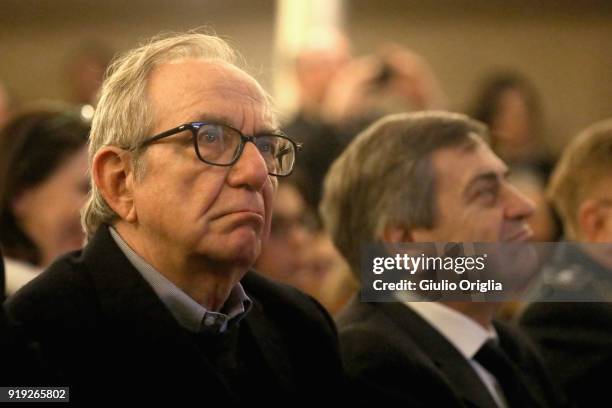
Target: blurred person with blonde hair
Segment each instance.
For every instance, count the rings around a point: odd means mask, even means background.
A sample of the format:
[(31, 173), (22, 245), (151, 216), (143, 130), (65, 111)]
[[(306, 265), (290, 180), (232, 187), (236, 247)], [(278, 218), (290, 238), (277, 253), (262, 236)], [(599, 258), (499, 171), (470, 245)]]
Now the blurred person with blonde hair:
[(612, 120), (608, 119), (593, 125), (582, 132), (567, 146), (552, 175), (547, 194), (558, 212), (563, 224), (566, 241), (558, 246), (550, 263), (545, 269), (540, 284), (534, 290), (532, 301), (520, 318), (521, 325), (541, 347), (542, 352), (548, 364), (576, 406), (587, 407), (598, 405), (607, 398), (607, 379), (612, 367), (612, 235)]

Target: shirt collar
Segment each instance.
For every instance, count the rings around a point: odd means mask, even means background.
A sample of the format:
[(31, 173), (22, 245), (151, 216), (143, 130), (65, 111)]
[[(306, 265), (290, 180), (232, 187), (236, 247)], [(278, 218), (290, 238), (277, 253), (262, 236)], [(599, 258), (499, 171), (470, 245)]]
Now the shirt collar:
[(413, 310), (444, 336), (466, 359), (471, 360), (485, 342), (491, 339), (497, 341), (497, 334), (494, 328), (487, 330), (475, 321), (461, 313), (437, 302), (405, 302), (403, 303)]
[(115, 229), (110, 227), (110, 233), (119, 248), (135, 268), (149, 284), (157, 295), (181, 326), (192, 332), (212, 331), (220, 333), (225, 331), (231, 326), (235, 325), (246, 316), (252, 306), (252, 300), (248, 297), (241, 284), (237, 283), (231, 291), (228, 298), (219, 312), (210, 311), (190, 297), (140, 256), (126, 243)]

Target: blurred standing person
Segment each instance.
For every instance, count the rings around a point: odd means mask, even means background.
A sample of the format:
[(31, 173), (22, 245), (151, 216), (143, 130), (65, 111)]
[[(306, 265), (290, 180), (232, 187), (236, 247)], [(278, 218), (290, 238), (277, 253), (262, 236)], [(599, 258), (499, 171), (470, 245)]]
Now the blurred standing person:
[(296, 183), (299, 187), (306, 201), (312, 208), (316, 208), (320, 197), (320, 189), (322, 180), (329, 165), (344, 147), (343, 136), (332, 123), (328, 123), (324, 118), (324, 108), (329, 88), (339, 72), (352, 60), (349, 39), (339, 31), (324, 31), (318, 30), (311, 33), (305, 44), (295, 57), (294, 62), (294, 74), (298, 91), (298, 109), (296, 113), (284, 127), (287, 133), (303, 144), (304, 149), (296, 168), (296, 172), (301, 176)]
[(446, 106), (446, 97), (432, 69), (423, 57), (410, 50), (395, 44), (384, 44), (376, 54), (358, 58), (351, 57), (348, 40), (342, 34), (336, 33), (327, 37), (326, 46), (313, 49), (307, 48), (296, 57), (296, 74), (301, 97), (300, 113), (287, 126), (287, 131), (304, 144), (302, 157), (297, 169), (309, 180), (302, 188), (307, 202), (314, 208), (318, 207), (323, 179), (332, 162), (350, 142), (356, 134), (372, 122), (385, 114), (417, 110), (440, 109)]
[(84, 237), (80, 224), (79, 210), (84, 203), (89, 189), (86, 148), (89, 125), (77, 114), (55, 106), (23, 110), (16, 113), (0, 132), (0, 189), (1, 195), (0, 218), (0, 241), (6, 260), (6, 289), (9, 296), (35, 276), (58, 256), (81, 247)]
[(422, 56), (411, 50), (396, 44), (383, 44), (377, 53), (360, 58), (354, 59), (341, 70), (330, 85), (322, 110), (325, 121), (343, 129), (354, 127), (353, 131), (358, 132), (375, 120), (387, 114), (447, 108), (446, 96), (430, 65)]
[(327, 96), (327, 92), (339, 71), (343, 69), (352, 59), (349, 40), (346, 36), (337, 31), (324, 32), (318, 31), (313, 33), (304, 47), (300, 50), (295, 58), (294, 71), (298, 89), (299, 107), (296, 114), (287, 126), (296, 132), (296, 137), (306, 140), (312, 133), (312, 129), (318, 128), (322, 123), (324, 101)]
[(105, 72), (113, 56), (113, 51), (106, 45), (100, 42), (95, 41), (91, 41), (80, 44), (79, 46), (68, 59), (65, 69), (65, 79), (68, 87), (69, 97), (70, 101), (78, 104), (87, 105), (95, 105), (98, 92), (103, 80)]

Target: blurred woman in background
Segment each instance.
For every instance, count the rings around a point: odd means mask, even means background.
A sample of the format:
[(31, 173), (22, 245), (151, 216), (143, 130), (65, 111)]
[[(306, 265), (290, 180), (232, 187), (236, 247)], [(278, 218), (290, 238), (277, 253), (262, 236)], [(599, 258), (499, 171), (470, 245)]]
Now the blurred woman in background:
[(493, 150), (513, 169), (519, 168), (523, 171), (529, 171), (545, 183), (554, 164), (543, 139), (543, 131), (542, 114), (538, 95), (533, 85), (526, 78), (514, 73), (498, 73), (485, 80), (478, 93), (470, 113), (472, 117), (488, 125), (491, 133), (491, 142)]
[(82, 246), (84, 235), (80, 225), (80, 211), (89, 190), (86, 148), (89, 126), (78, 113), (56, 106), (47, 106), (16, 112), (0, 131), (0, 244), (5, 257), (6, 279), (6, 291), (9, 296), (34, 277), (58, 256)]

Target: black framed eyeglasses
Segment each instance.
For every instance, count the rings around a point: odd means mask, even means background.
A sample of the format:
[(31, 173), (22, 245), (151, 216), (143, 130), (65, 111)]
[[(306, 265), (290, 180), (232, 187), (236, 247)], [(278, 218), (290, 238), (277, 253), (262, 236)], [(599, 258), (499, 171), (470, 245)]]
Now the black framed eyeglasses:
[(259, 134), (255, 136), (246, 136), (236, 129), (227, 125), (203, 122), (194, 122), (184, 124), (145, 139), (138, 147), (143, 148), (159, 140), (188, 130), (192, 132), (194, 149), (198, 158), (206, 164), (218, 166), (231, 166), (238, 161), (247, 142), (252, 142), (263, 157), (270, 175), (282, 177), (290, 175), (293, 170), (296, 161), (297, 151), (301, 149), (301, 144), (295, 142), (282, 133)]

